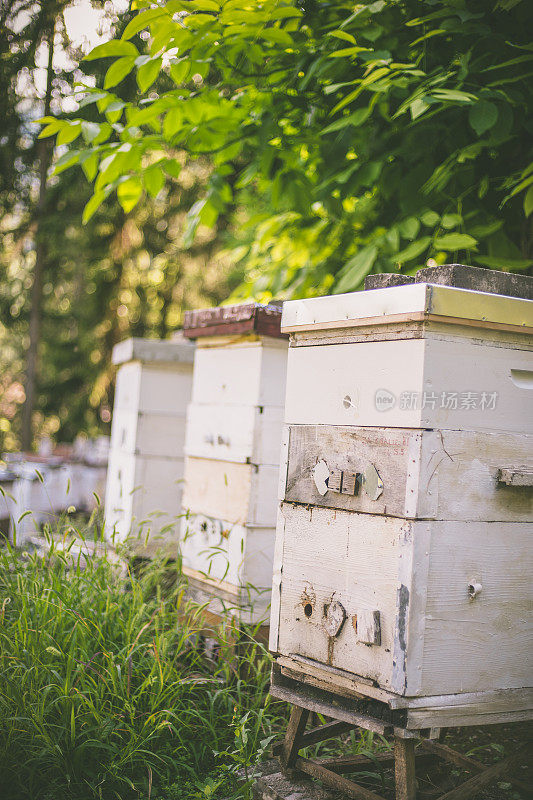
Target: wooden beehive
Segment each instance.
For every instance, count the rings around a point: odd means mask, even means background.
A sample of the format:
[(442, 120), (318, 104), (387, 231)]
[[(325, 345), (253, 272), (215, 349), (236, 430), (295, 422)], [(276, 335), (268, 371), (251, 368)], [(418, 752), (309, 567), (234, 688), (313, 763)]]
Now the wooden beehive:
[(277, 489), (286, 376), (287, 338), (280, 333), (281, 308), (273, 305), (244, 304), (190, 312), (185, 315), (184, 334), (197, 341), (192, 398), (188, 411), (185, 450), (186, 457), (181, 542), (183, 569), (197, 598), (208, 600), (210, 610), (217, 615), (227, 609), (241, 620), (258, 622), (267, 618), (270, 595), (277, 501)]
[(275, 672), (281, 680), (301, 682), (347, 697), (364, 695), (403, 712), (401, 725), (415, 729), (523, 719), (533, 716), (531, 544), (533, 524), (533, 300), (496, 294), (499, 277), (490, 277), (487, 292), (427, 283), (421, 270), (415, 283), (338, 296), (289, 302), (284, 306), (282, 330), (290, 333), (286, 409), (274, 570), (270, 645), (277, 657)]
[(118, 367), (107, 478), (105, 513), (107, 536), (122, 540), (131, 535), (132, 548), (147, 556), (162, 547), (176, 555), (183, 483), (186, 409), (191, 397), (194, 345), (186, 340), (157, 341), (133, 338), (122, 342), (113, 349), (113, 361)]

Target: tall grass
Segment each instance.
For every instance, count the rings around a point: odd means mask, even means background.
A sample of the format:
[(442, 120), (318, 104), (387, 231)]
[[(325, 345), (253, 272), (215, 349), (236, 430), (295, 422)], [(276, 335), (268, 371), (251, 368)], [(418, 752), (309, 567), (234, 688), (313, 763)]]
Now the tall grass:
[(73, 556), (68, 548), (58, 549), (50, 536), (46, 555), (22, 554), (8, 545), (0, 550), (0, 796), (5, 800), (31, 798), (35, 800), (161, 798), (176, 800), (212, 797), (247, 798), (251, 787), (237, 783), (235, 773), (242, 768), (250, 771), (277, 732), (284, 728), (285, 705), (268, 700), (269, 658), (263, 648), (251, 638), (245, 654), (246, 670), (239, 669), (228, 651), (235, 632), (220, 630), (221, 657), (215, 670), (210, 669), (197, 644), (202, 625), (202, 609), (188, 602), (178, 565), (155, 561), (134, 572), (130, 565), (123, 569), (105, 551), (94, 557)]

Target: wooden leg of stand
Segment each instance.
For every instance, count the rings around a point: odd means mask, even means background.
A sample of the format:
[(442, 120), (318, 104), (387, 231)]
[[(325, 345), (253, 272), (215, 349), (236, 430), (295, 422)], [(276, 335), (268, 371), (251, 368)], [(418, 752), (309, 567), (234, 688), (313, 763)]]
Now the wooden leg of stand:
[(395, 765), (396, 800), (416, 800), (415, 752), (415, 739), (403, 739), (396, 737), (394, 745)]
[(280, 758), (281, 765), (284, 770), (292, 768), (298, 755), (298, 751), (302, 745), (300, 742), (301, 737), (305, 730), (309, 715), (309, 710), (297, 706), (293, 706), (290, 717)]

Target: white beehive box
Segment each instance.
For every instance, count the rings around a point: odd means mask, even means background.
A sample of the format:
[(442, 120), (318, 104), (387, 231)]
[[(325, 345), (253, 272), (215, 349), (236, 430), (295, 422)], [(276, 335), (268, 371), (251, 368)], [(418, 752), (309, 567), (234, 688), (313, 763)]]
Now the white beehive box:
[(107, 536), (120, 540), (132, 535), (132, 547), (148, 556), (163, 545), (169, 552), (177, 551), (177, 544), (184, 468), (183, 453), (187, 404), (191, 398), (194, 345), (185, 340), (154, 341), (133, 338), (114, 347), (113, 360), (118, 368), (107, 479), (105, 512)]
[(243, 620), (261, 621), (266, 618), (269, 604), (276, 519), (278, 475), (286, 375), (287, 341), (280, 334), (280, 308), (248, 304), (193, 312), (186, 315), (184, 333), (197, 340), (192, 397), (188, 412), (185, 448), (186, 457), (181, 544), (184, 571), (209, 600), (211, 610), (230, 609)]
[[(533, 654), (531, 542), (533, 523), (533, 301), (451, 287), (422, 283), (340, 296), (290, 302), (284, 306), (282, 329), (292, 334), (288, 363), (286, 422), (275, 555), (270, 644), (282, 674), (346, 696), (362, 694), (406, 710), (406, 726), (412, 729), (528, 718), (533, 715)], [(417, 403), (401, 403), (404, 393), (417, 397)], [(468, 392), (469, 405), (461, 408), (461, 397)], [(496, 393), (495, 402), (487, 403), (482, 396)]]

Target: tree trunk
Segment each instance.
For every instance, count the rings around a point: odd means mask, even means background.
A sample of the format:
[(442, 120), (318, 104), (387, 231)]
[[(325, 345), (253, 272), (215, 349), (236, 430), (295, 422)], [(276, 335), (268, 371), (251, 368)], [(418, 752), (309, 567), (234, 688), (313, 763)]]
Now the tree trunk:
[[(30, 296), (29, 341), (26, 363), (25, 400), (23, 409), (21, 441), (22, 450), (31, 450), (33, 438), (32, 422), (35, 400), (38, 365), (38, 356), (41, 326), (41, 316), (43, 277), (46, 258), (46, 242), (42, 224), (46, 197), (47, 175), (51, 161), (52, 149), (49, 139), (43, 139), (38, 141), (39, 163), (39, 192), (36, 212), (35, 229), (35, 263), (33, 273), (33, 279)], [(52, 25), (48, 38), (48, 55), (46, 88), (44, 102), (44, 116), (49, 115), (50, 111), (52, 89), (55, 25)]]

